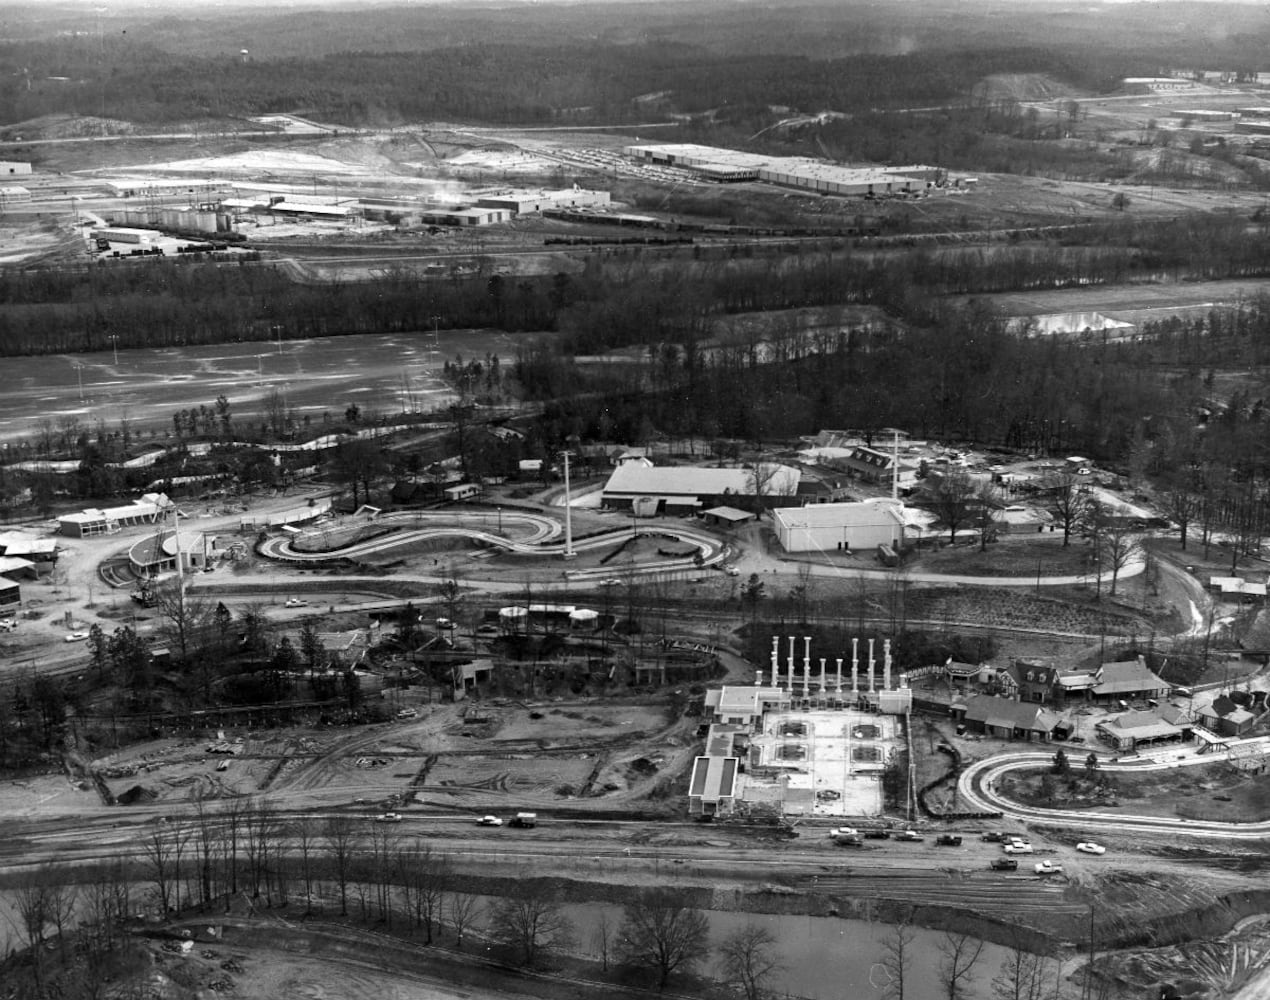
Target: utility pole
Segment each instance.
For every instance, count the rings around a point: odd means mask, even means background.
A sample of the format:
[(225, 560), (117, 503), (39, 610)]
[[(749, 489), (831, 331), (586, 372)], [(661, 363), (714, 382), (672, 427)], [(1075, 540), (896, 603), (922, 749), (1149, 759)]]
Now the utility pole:
[(78, 363), (75, 364), (77, 373), (79, 393), (79, 398), (82, 403), (84, 400), (84, 393), (82, 377), (82, 365)]
[(114, 361), (115, 366), (118, 367), (118, 361), (117, 344), (118, 336), (113, 334), (107, 336), (107, 339), (112, 342)]
[(564, 497), (565, 507), (565, 549), (564, 556), (566, 560), (574, 558), (576, 554), (573, 549), (571, 530), (570, 468), (569, 461), (572, 453), (568, 450), (561, 452), (564, 462), (564, 473), (565, 493)]

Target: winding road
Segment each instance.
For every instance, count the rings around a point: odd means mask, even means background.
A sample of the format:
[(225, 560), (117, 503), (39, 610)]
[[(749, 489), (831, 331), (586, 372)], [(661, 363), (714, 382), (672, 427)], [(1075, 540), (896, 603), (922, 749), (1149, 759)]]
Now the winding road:
[[(1260, 840), (1270, 837), (1270, 821), (1242, 823), (1114, 814), (1096, 811), (1051, 809), (1021, 805), (995, 791), (996, 780), (1011, 771), (1036, 770), (1052, 763), (1054, 754), (1046, 752), (1020, 752), (995, 756), (971, 765), (958, 778), (958, 794), (970, 811), (998, 812), (1015, 819), (1055, 826), (1108, 830), (1122, 833), (1141, 832), (1192, 838)], [(1230, 759), (1230, 751), (1202, 754), (1192, 749), (1180, 750), (1174, 748), (1146, 758), (1134, 758), (1132, 762), (1114, 761), (1100, 763), (1100, 770), (1110, 773), (1129, 773), (1200, 765)], [(1270, 737), (1238, 741), (1242, 745), (1259, 744), (1270, 749)]]

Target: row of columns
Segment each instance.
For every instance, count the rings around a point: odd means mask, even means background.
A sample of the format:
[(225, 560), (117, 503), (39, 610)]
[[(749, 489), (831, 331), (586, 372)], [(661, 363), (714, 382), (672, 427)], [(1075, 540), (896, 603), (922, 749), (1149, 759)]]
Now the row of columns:
[[(809, 697), (812, 682), (811, 669), (811, 637), (803, 636), (804, 652), (802, 662), (802, 697)], [(771, 684), (778, 687), (782, 685), (782, 675), (780, 663), (780, 636), (773, 636), (771, 656)], [(892, 690), (892, 665), (891, 640), (886, 638), (883, 642), (883, 672), (881, 690)], [(792, 694), (797, 683), (795, 666), (796, 636), (788, 636), (787, 676), (786, 685)], [(859, 639), (853, 637), (851, 663), (851, 694), (853, 698), (859, 696)], [(875, 639), (869, 638), (867, 648), (867, 680), (869, 693), (875, 692)], [(819, 658), (819, 690), (822, 694), (830, 691), (831, 687), (826, 670), (826, 658)], [(832, 688), (840, 697), (843, 693), (843, 658), (836, 658), (835, 677)], [(756, 679), (757, 686), (763, 686), (763, 671), (758, 669)]]

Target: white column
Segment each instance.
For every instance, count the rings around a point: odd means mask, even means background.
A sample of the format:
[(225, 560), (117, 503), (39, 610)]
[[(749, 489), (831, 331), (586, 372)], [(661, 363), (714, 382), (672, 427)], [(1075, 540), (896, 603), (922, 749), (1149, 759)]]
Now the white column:
[(842, 658), (836, 658), (836, 693), (841, 697), (842, 689)]
[(773, 686), (779, 686), (779, 637), (774, 635), (772, 638), (772, 649), (770, 662), (772, 682)]
[(761, 668), (756, 670), (756, 677), (755, 682), (756, 686), (761, 687), (763, 683), (763, 672)]
[(788, 671), (788, 686), (792, 696), (795, 683), (795, 636), (788, 636), (788, 642), (789, 640), (787, 667)]
[(810, 661), (810, 648), (811, 636), (804, 636), (804, 642), (803, 675), (803, 698), (809, 697), (810, 674), (811, 659)]
[(820, 671), (819, 694), (821, 698), (825, 697), (827, 688), (826, 681), (826, 658), (820, 658)]
[(875, 663), (874, 648), (875, 640), (870, 638), (868, 644), (868, 689), (870, 693), (874, 692), (874, 673)]
[(858, 697), (858, 637), (852, 638), (852, 672), (851, 676), (852, 682), (852, 694), (853, 698)]
[(883, 655), (884, 673), (883, 690), (891, 690), (891, 674), (892, 664), (891, 643), (891, 639), (885, 639), (883, 646)]

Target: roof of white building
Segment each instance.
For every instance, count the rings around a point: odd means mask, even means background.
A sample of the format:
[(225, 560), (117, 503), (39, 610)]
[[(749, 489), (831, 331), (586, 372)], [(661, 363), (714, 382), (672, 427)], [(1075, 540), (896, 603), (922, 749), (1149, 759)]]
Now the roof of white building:
[(773, 517), (788, 528), (844, 527), (859, 527), (881, 525), (904, 525), (904, 519), (897, 510), (898, 504), (886, 503), (846, 502), (842, 503), (812, 504), (807, 506), (778, 508), (773, 511)]
[(729, 493), (741, 496), (753, 496), (759, 493), (769, 496), (791, 496), (796, 493), (801, 476), (799, 470), (788, 466), (767, 464), (761, 466), (762, 489), (756, 489), (755, 472), (751, 468), (647, 467), (630, 461), (617, 467), (611, 475), (604, 489), (605, 494), (664, 496), (670, 498), (686, 496), (721, 496)]

